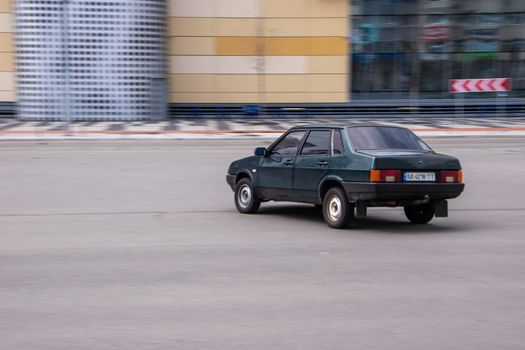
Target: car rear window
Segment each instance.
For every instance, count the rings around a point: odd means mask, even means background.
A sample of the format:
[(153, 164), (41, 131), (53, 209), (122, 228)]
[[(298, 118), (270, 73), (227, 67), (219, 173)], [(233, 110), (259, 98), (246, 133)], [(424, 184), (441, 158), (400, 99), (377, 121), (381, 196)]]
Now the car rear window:
[(347, 128), (347, 131), (350, 142), (354, 150), (392, 150), (415, 151), (420, 151), (424, 152), (431, 151), (430, 147), (428, 146), (409, 129), (393, 127), (351, 127)]

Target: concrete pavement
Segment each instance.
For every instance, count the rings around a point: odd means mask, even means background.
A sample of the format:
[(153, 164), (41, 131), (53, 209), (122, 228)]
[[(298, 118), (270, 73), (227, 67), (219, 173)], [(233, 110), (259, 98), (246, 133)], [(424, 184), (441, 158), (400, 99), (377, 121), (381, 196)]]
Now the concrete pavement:
[(437, 150), (458, 156), (462, 160), (467, 186), (464, 195), (450, 203), (450, 218), (436, 219), (428, 226), (409, 225), (399, 209), (373, 209), (368, 217), (347, 230), (330, 230), (324, 223), (320, 212), (307, 205), (264, 203), (258, 215), (242, 215), (235, 212), (232, 193), (223, 178), (230, 161), (252, 153), (254, 147), (267, 145), (270, 140), (213, 140), (78, 142), (2, 142), (0, 154), (0, 349), (232, 349), (522, 349), (525, 338), (525, 258), (524, 214), (525, 138), (442, 138), (425, 140)]

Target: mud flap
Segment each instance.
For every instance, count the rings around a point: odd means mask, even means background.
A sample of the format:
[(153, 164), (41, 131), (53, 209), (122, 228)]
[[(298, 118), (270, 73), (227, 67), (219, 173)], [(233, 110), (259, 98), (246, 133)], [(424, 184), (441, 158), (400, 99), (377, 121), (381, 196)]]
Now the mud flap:
[(367, 215), (367, 207), (365, 202), (361, 201), (357, 201), (356, 204), (356, 217), (361, 218), (365, 218)]
[(448, 204), (447, 200), (442, 200), (435, 203), (435, 217), (448, 217)]

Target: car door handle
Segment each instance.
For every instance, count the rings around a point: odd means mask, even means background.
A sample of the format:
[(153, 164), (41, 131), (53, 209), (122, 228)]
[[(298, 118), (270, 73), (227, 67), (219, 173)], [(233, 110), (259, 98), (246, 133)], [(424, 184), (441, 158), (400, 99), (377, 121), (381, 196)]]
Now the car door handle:
[(284, 163), (286, 165), (290, 165), (294, 164), (294, 161), (291, 159), (287, 159), (289, 160), (285, 160)]
[(320, 166), (323, 166), (328, 165), (328, 161), (322, 160), (318, 162), (319, 167)]

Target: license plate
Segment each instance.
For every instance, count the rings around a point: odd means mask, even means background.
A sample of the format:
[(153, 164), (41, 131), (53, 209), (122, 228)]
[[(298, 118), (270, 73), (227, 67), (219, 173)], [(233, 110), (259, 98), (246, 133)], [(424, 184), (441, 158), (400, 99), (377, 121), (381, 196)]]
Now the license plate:
[(404, 174), (404, 181), (407, 182), (435, 182), (435, 173), (431, 172), (430, 173), (418, 172), (407, 172), (405, 173)]

